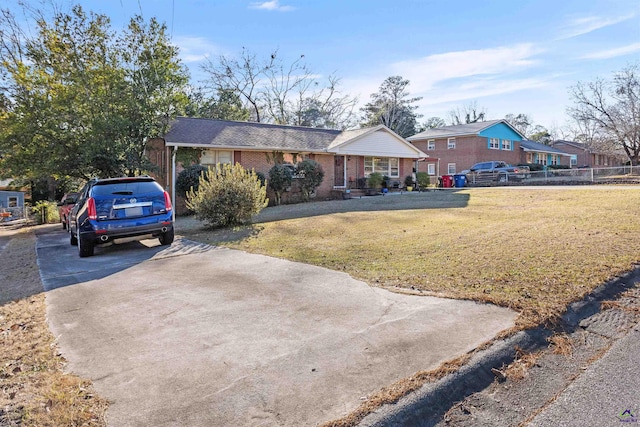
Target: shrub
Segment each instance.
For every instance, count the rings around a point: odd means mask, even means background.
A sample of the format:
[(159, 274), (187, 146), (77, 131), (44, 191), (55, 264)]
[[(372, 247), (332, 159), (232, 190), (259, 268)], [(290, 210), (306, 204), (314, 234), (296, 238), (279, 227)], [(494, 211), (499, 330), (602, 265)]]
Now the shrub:
[(568, 165), (547, 165), (548, 169), (557, 169), (555, 170), (562, 169), (568, 169), (572, 168)]
[(207, 167), (197, 164), (193, 164), (188, 166), (183, 170), (179, 173), (176, 179), (176, 191), (178, 195), (185, 197), (188, 191), (192, 189), (196, 191), (198, 190), (199, 180), (202, 175), (207, 171)]
[(53, 202), (41, 200), (41, 201), (36, 202), (32, 209), (32, 211), (38, 224), (42, 224), (55, 223), (60, 221), (59, 213), (58, 211), (57, 204)]
[(535, 164), (531, 163), (533, 164), (522, 164), (518, 166), (527, 166), (529, 167), (531, 172), (542, 171), (544, 168), (544, 166), (540, 164)]
[(233, 165), (226, 164), (217, 166), (206, 171), (204, 175), (199, 178), (198, 190), (188, 190), (186, 203), (188, 208), (194, 211), (197, 218), (205, 222), (211, 227), (222, 227), (249, 223), (252, 216), (257, 214), (267, 205), (266, 190), (253, 170), (248, 171), (239, 164)]
[(429, 186), (430, 184), (430, 176), (425, 172), (417, 172), (416, 177), (417, 184), (419, 188), (425, 188)]
[(404, 180), (404, 183), (405, 187), (413, 186), (414, 184), (413, 176), (411, 175), (407, 175)]
[(302, 193), (304, 201), (308, 201), (311, 195), (322, 182), (324, 177), (324, 172), (320, 164), (312, 160), (305, 160), (297, 164), (297, 170), (300, 177), (298, 180)]
[(280, 206), (281, 200), (281, 196), (284, 191), (291, 186), (292, 180), (292, 172), (290, 168), (285, 166), (282, 164), (275, 164), (269, 171), (269, 187), (274, 191), (275, 195), (275, 204)]
[(374, 172), (369, 175), (367, 183), (369, 188), (376, 189), (380, 188), (381, 185), (383, 180), (383, 176), (380, 173)]

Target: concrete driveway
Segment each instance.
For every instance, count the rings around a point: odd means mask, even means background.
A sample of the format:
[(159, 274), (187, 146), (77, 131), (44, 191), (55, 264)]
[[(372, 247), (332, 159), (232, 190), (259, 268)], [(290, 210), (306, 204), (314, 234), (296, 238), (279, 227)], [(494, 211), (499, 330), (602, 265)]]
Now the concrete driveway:
[(259, 255), (201, 245), (179, 239), (168, 249), (152, 240), (96, 250), (96, 257), (80, 259), (63, 231), (53, 231), (38, 235), (37, 251), (43, 282), (47, 291), (48, 321), (71, 371), (92, 380), (98, 392), (112, 402), (106, 416), (110, 426), (227, 426), (231, 425), (282, 426), (316, 425), (342, 416), (355, 409), (370, 394), (417, 371), (431, 369), (478, 346), (514, 324), (515, 313), (506, 309), (471, 302), (396, 294), (369, 286), (343, 273)]

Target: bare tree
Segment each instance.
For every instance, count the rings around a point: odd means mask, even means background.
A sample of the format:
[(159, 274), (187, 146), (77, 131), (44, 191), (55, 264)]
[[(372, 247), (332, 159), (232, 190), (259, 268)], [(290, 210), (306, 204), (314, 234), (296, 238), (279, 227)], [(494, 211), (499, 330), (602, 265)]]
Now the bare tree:
[(258, 122), (267, 122), (281, 124), (344, 128), (352, 126), (354, 121), (353, 109), (357, 100), (347, 95), (341, 95), (338, 89), (340, 80), (332, 75), (328, 77), (326, 84), (322, 84), (306, 64), (304, 54), (287, 65), (275, 51), (265, 60), (259, 58), (244, 47), (239, 58), (220, 56), (216, 61), (210, 60), (202, 67), (209, 76), (207, 87), (215, 91), (232, 91), (240, 96), (251, 113), (251, 119)]
[(635, 63), (614, 74), (613, 80), (598, 79), (587, 83), (580, 82), (569, 90), (575, 104), (568, 108), (568, 112), (582, 128), (589, 130), (600, 139), (599, 143), (623, 149), (633, 165), (638, 165), (640, 153), (640, 66)]
[(477, 101), (474, 100), (460, 107), (458, 107), (449, 111), (449, 120), (451, 125), (467, 124), (485, 121), (485, 119), (487, 112), (485, 108), (477, 106)]

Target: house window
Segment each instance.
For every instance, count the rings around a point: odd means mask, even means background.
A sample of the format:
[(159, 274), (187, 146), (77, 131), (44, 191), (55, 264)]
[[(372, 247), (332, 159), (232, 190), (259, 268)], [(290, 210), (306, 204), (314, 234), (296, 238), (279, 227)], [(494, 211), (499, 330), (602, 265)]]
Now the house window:
[(429, 139), (427, 143), (427, 149), (428, 151), (432, 151), (435, 150), (435, 140), (433, 139)]
[(456, 163), (448, 163), (447, 168), (448, 174), (451, 175), (455, 174), (456, 172)]
[(435, 167), (436, 165), (432, 163), (431, 163), (427, 165), (427, 173), (430, 175), (435, 175)]
[(502, 140), (502, 150), (512, 150), (511, 141), (512, 140)]
[(528, 152), (526, 156), (526, 162), (529, 163), (534, 163), (534, 157), (533, 153), (529, 152)]
[(499, 139), (497, 138), (490, 138), (489, 141), (489, 148), (492, 149), (498, 149), (500, 148), (499, 143)]
[(10, 208), (14, 207), (12, 208), (18, 207), (18, 198), (15, 196), (11, 196), (9, 197), (8, 198), (8, 207)]
[(365, 176), (368, 177), (371, 173), (375, 172), (391, 177), (399, 177), (399, 158), (373, 157), (364, 157), (364, 168)]
[(205, 150), (202, 154), (200, 161), (201, 164), (205, 166), (214, 166), (217, 164), (232, 164), (233, 155), (233, 151), (219, 150)]
[(456, 139), (454, 138), (448, 138), (448, 142), (447, 147), (449, 149), (455, 149), (456, 147)]
[(558, 156), (556, 155), (552, 155), (551, 160), (551, 164), (554, 165), (558, 165)]
[(389, 158), (389, 174), (387, 174), (391, 177), (399, 177), (399, 159), (397, 158)]

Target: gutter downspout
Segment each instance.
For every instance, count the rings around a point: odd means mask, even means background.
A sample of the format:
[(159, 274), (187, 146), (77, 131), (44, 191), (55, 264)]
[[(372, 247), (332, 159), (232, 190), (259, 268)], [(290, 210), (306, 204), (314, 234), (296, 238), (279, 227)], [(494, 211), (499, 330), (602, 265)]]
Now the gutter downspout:
[(172, 160), (171, 183), (171, 188), (172, 208), (173, 206), (172, 213), (172, 219), (175, 224), (176, 216), (176, 199), (175, 195), (176, 181), (176, 158), (178, 146), (174, 146), (173, 149)]

